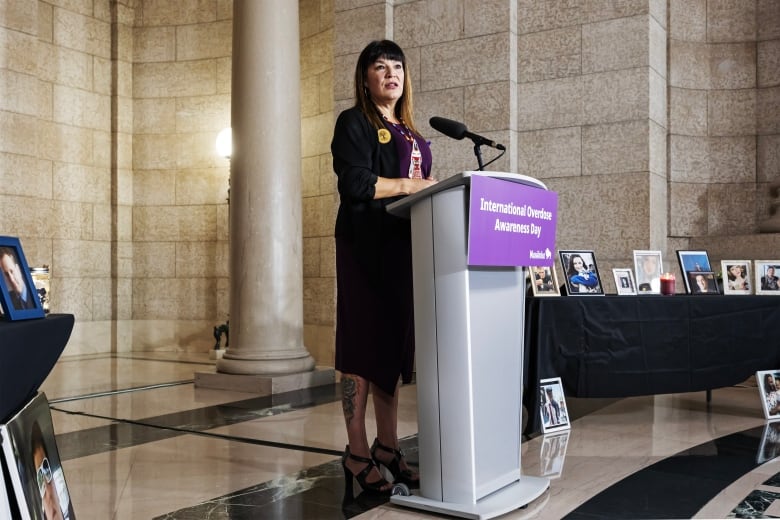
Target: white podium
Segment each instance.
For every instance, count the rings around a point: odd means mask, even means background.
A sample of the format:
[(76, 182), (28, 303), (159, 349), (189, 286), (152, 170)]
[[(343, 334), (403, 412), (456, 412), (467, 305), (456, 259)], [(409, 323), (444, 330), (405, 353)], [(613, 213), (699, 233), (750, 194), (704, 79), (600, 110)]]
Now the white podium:
[(485, 519), (496, 517), (526, 505), (543, 494), (549, 487), (549, 479), (521, 475), (520, 461), (525, 277), (522, 267), (477, 267), (467, 265), (469, 189), (471, 176), (481, 175), (547, 189), (540, 181), (518, 174), (495, 172), (464, 172), (390, 205), (386, 209), (394, 215), (411, 217), (415, 322), (420, 486), (418, 495), (390, 497), (394, 504), (466, 518)]

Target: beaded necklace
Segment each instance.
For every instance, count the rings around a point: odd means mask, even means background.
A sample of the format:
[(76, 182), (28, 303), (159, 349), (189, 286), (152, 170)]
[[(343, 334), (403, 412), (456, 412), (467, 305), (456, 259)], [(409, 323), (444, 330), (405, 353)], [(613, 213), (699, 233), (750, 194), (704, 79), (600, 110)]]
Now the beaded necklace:
[(415, 139), (413, 134), (409, 128), (405, 124), (401, 118), (400, 120), (400, 124), (392, 122), (384, 115), (382, 115), (383, 119), (394, 127), (404, 138), (404, 139), (410, 143), (414, 143)]

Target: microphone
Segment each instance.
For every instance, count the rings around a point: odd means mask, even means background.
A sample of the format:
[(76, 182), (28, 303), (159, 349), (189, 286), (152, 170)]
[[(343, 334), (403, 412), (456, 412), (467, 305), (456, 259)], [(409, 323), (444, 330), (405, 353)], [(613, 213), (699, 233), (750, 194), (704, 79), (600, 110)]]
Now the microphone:
[(485, 145), (503, 151), (505, 150), (504, 145), (495, 142), (485, 137), (469, 132), (465, 124), (441, 117), (433, 117), (428, 121), (431, 127), (447, 136), (457, 140), (462, 140), (465, 136), (470, 139), (477, 145)]

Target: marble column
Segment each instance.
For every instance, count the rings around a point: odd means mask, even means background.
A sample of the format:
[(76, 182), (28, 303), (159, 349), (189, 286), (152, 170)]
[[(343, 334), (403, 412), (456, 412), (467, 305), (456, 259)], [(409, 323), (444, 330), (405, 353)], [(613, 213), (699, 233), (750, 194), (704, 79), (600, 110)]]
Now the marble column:
[[(315, 361), (303, 344), (302, 248), (300, 91), (298, 2), (286, 0), (234, 0), (231, 122), (233, 141), (231, 162), (230, 215), (230, 346), (217, 365), (217, 374), (272, 378), (286, 375), (312, 373)], [(196, 374), (196, 383), (202, 386), (263, 391), (254, 387), (257, 379), (208, 377), (204, 374)], [(305, 376), (303, 386), (313, 386)], [(293, 389), (288, 385), (273, 392)]]

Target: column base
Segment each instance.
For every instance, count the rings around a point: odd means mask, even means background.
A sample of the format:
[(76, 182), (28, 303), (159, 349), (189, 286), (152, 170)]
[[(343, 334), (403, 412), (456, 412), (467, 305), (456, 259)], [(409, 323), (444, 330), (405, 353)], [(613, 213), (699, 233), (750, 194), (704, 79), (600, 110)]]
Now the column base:
[(290, 391), (316, 387), (335, 383), (335, 369), (327, 367), (318, 367), (314, 370), (301, 373), (269, 376), (221, 373), (214, 370), (195, 372), (194, 384), (196, 388), (204, 388), (244, 392), (262, 395), (272, 395)]

